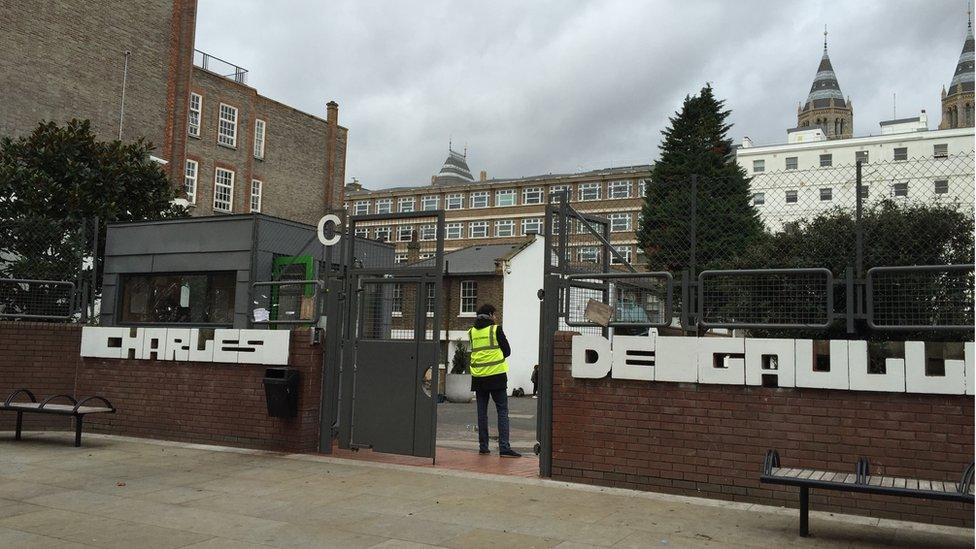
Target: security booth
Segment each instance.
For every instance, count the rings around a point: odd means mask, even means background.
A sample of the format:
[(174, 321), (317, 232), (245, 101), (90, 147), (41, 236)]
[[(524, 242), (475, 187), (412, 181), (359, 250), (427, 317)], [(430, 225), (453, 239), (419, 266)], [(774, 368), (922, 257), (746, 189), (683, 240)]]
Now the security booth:
[[(302, 325), (296, 319), (316, 320), (316, 288), (314, 283), (295, 284), (288, 281), (316, 281), (326, 269), (340, 270), (345, 260), (344, 254), (328, 252), (318, 239), (315, 227), (262, 214), (242, 214), (114, 224), (107, 228), (100, 320), (102, 326), (172, 326), (210, 328), (284, 327)], [(393, 246), (387, 243), (365, 240), (357, 245), (372, 256), (393, 258)]]

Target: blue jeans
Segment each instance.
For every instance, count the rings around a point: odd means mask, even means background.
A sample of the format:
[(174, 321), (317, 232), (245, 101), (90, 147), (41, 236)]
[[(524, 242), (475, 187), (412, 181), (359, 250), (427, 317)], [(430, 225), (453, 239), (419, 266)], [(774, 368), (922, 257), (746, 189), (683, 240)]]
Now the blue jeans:
[(485, 451), (489, 450), (488, 411), (489, 396), (495, 403), (498, 419), (499, 447), (500, 451), (510, 450), (510, 443), (509, 436), (510, 427), (508, 410), (507, 389), (497, 389), (499, 390), (486, 391), (480, 390), (476, 391), (477, 415), (478, 423), (479, 445), (480, 450)]

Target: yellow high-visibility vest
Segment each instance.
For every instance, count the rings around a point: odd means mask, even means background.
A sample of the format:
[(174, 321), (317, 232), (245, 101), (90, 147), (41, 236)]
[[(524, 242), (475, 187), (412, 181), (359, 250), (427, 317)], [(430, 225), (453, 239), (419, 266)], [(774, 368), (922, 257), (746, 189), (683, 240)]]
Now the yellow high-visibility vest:
[(508, 364), (500, 347), (497, 340), (497, 325), (491, 325), (481, 329), (472, 328), (468, 330), (469, 341), (471, 346), (471, 360), (470, 369), (472, 377), (484, 377), (508, 372)]

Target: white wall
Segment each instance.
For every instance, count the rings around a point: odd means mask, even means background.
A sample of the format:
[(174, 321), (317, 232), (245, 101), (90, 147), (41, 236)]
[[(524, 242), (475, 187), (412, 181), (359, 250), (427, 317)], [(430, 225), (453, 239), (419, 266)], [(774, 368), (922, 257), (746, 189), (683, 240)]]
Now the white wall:
[(538, 363), (540, 302), (537, 295), (538, 290), (542, 289), (544, 274), (544, 241), (540, 236), (514, 257), (509, 263), (503, 278), (503, 330), (512, 347), (512, 354), (508, 360), (509, 367), (508, 382), (509, 393), (520, 386), (528, 395), (532, 392), (531, 376), (534, 365)]

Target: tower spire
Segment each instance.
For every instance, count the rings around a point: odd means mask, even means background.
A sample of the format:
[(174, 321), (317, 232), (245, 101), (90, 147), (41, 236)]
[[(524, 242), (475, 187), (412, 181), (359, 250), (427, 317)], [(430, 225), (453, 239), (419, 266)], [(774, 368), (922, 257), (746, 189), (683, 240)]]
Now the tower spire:
[(824, 38), (824, 49), (826, 52), (827, 48), (827, 37), (828, 33), (827, 30), (827, 26), (825, 23), (824, 28), (824, 34), (823, 32)]

